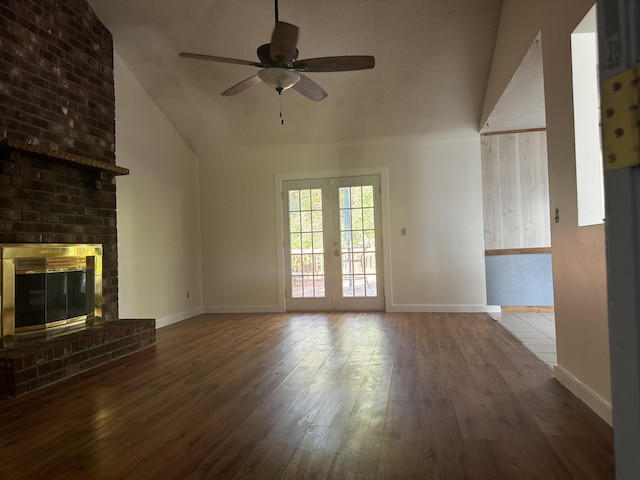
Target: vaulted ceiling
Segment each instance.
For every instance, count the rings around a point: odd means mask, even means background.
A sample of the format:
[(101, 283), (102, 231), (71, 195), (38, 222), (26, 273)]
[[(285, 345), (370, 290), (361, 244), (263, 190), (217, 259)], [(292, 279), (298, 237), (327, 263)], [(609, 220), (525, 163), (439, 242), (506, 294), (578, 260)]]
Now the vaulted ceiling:
[(278, 94), (263, 85), (257, 85), (235, 96), (220, 96), (221, 91), (258, 72), (255, 67), (202, 61), (178, 57), (178, 52), (185, 51), (257, 61), (256, 47), (269, 42), (274, 23), (274, 4), (272, 0), (88, 0), (114, 37), (115, 50), (159, 107), (200, 157), (211, 156), (220, 145), (269, 145), (356, 142), (395, 136), (430, 135), (456, 135), (478, 132), (482, 106), (503, 0), (280, 0), (279, 19), (300, 26), (299, 58), (341, 55), (375, 55), (376, 64), (373, 70), (331, 73), (308, 73), (309, 77), (325, 89), (330, 96), (319, 102), (313, 102), (292, 90), (283, 93), (285, 125), (280, 124)]
[(542, 46), (540, 32), (534, 40), (508, 85), (481, 128), (482, 133), (529, 129), (534, 128), (542, 128), (546, 126), (545, 109)]

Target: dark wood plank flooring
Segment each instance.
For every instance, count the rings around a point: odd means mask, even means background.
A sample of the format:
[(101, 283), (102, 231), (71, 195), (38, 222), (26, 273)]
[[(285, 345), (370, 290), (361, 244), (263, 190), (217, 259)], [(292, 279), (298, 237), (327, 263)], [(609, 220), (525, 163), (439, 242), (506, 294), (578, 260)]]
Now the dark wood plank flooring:
[(233, 314), (205, 315), (158, 330), (157, 346), (17, 399), (0, 399), (0, 479), (328, 479), (613, 479), (612, 429), (553, 379), (551, 370), (484, 314), (348, 313), (342, 314)]

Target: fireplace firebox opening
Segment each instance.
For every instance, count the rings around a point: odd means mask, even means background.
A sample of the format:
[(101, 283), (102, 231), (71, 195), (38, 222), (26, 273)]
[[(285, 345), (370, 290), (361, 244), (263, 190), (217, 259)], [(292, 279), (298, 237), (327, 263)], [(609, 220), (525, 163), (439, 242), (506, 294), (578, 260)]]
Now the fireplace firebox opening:
[(97, 323), (101, 320), (102, 306), (102, 245), (38, 244), (0, 244), (2, 262), (0, 279), (2, 348), (13, 345), (19, 340), (60, 334), (70, 330)]

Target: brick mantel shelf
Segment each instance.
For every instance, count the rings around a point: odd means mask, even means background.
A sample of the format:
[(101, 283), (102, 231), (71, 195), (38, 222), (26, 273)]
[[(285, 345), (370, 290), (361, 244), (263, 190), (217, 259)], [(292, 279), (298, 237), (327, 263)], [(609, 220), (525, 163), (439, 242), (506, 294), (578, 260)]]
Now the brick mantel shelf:
[(15, 150), (48, 157), (49, 159), (72, 165), (90, 170), (98, 171), (105, 174), (115, 176), (126, 175), (130, 174), (129, 169), (97, 160), (81, 156), (47, 149), (20, 141), (7, 138), (0, 139), (0, 149), (5, 150)]

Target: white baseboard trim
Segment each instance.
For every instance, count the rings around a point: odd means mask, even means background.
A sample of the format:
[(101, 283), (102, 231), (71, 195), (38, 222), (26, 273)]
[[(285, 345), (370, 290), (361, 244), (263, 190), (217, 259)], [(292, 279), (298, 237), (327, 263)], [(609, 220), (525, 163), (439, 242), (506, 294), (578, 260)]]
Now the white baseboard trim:
[[(386, 312), (415, 312), (448, 313), (500, 313), (502, 307), (490, 305), (393, 305), (387, 307)], [(204, 306), (204, 313), (282, 313), (286, 311), (282, 305), (274, 304), (276, 305), (257, 305), (253, 306), (243, 305), (215, 306)]]
[(486, 308), (485, 313), (501, 313), (502, 309), (503, 308), (499, 305), (487, 305)]
[(201, 307), (188, 311), (162, 318), (156, 320), (156, 329), (180, 322), (204, 313), (204, 311)]
[(284, 312), (283, 306), (277, 305), (264, 305), (250, 306), (237, 305), (233, 306), (204, 306), (204, 313), (280, 313)]
[(605, 400), (585, 384), (570, 373), (557, 364), (554, 369), (554, 375), (556, 379), (572, 393), (582, 401), (607, 423), (612, 426), (612, 405)]
[(500, 306), (482, 305), (399, 305), (397, 304), (386, 307), (388, 312), (421, 312), (444, 313), (496, 313), (500, 312)]

